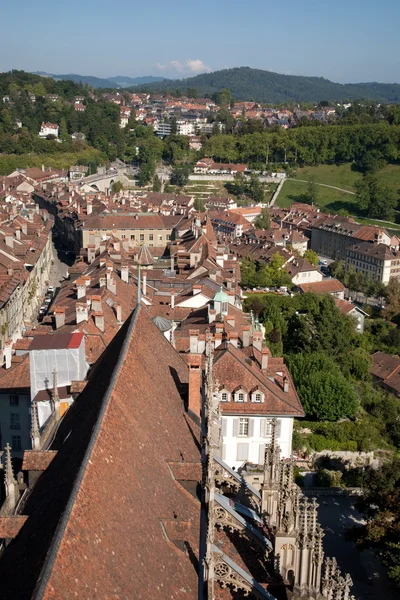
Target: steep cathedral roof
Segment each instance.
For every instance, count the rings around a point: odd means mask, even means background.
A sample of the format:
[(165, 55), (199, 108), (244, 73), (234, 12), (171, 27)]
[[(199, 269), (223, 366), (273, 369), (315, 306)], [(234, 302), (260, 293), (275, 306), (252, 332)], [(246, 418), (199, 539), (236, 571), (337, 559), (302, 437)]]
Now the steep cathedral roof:
[(198, 577), (194, 564), (198, 559), (198, 545), (200, 504), (192, 493), (200, 473), (199, 431), (185, 411), (183, 397), (186, 393), (188, 374), (185, 363), (154, 325), (142, 307), (131, 316), (106, 350), (83, 392), (64, 417), (51, 449), (59, 451), (34, 487), (21, 512), (29, 517), (18, 535), (7, 547), (0, 562), (0, 576), (2, 580), (2, 598), (88, 599), (123, 598), (147, 599), (160, 595), (176, 599), (197, 599)]

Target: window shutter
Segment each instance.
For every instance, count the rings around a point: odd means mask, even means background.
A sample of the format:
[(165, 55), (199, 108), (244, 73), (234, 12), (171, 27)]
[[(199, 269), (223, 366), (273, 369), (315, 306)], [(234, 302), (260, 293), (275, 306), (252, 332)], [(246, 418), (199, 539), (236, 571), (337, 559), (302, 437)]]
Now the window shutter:
[(228, 419), (226, 418), (222, 418), (222, 436), (227, 436), (228, 424)]
[(266, 419), (261, 419), (260, 426), (260, 437), (265, 437), (266, 427)]
[(225, 461), (226, 459), (226, 444), (223, 444), (222, 447), (222, 460)]
[(249, 419), (248, 436), (249, 437), (253, 437), (254, 433), (254, 419)]
[(234, 437), (238, 437), (239, 423), (239, 419), (237, 418), (235, 419), (234, 420)]
[(262, 465), (264, 464), (265, 454), (265, 444), (260, 444), (259, 447), (259, 457), (258, 462), (261, 466)]
[(281, 420), (278, 419), (276, 423), (276, 437), (280, 437), (281, 433)]
[(248, 459), (249, 444), (247, 443), (238, 443), (237, 446), (237, 460), (239, 460), (244, 461)]

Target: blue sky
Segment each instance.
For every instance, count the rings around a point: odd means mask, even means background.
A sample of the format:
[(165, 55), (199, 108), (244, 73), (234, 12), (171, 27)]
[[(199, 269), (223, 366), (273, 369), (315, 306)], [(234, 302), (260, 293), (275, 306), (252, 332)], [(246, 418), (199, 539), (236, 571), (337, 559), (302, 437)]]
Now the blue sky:
[(20, 0), (2, 4), (0, 15), (1, 28), (0, 43), (0, 71), (19, 69), (57, 73), (75, 73), (100, 76), (124, 75), (133, 76), (154, 74), (172, 78), (179, 78), (203, 72), (238, 66), (247, 66), (289, 74), (322, 76), (338, 82), (376, 81), (387, 82), (400, 82), (400, 37), (398, 33), (400, 0), (309, 0), (303, 3), (298, 0), (288, 0), (284, 3), (270, 0), (204, 0), (198, 3), (188, 0), (111, 2), (103, 0)]

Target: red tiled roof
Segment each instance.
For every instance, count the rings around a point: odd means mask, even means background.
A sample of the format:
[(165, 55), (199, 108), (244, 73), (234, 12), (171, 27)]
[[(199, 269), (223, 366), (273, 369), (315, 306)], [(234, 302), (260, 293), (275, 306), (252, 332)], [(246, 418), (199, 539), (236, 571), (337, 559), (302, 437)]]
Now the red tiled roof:
[(28, 518), (27, 516), (21, 516), (14, 515), (8, 516), (0, 517), (0, 538), (6, 538), (10, 539), (15, 538), (18, 534), (20, 530)]
[(30, 346), (30, 351), (34, 350), (55, 349), (75, 349), (79, 348), (84, 337), (84, 333), (78, 332), (77, 333), (59, 334), (53, 334), (46, 336), (39, 336), (35, 337)]
[(309, 292), (319, 294), (329, 294), (333, 293), (344, 292), (344, 286), (339, 280), (335, 279), (327, 279), (317, 282), (311, 283), (299, 284), (298, 287), (305, 293)]
[[(152, 598), (155, 590), (161, 590), (164, 597), (180, 600), (196, 600), (198, 595), (198, 575), (189, 556), (177, 548), (176, 542), (186, 542), (191, 548), (191, 556), (198, 558), (200, 504), (172, 475), (168, 462), (200, 463), (199, 428), (185, 412), (180, 394), (184, 392), (188, 379), (187, 365), (151, 321), (142, 307), (120, 330), (93, 371), (85, 390), (64, 416), (52, 446), (58, 453), (36, 484), (26, 502), (25, 510), (30, 516), (18, 536), (4, 551), (0, 565), (3, 598), (31, 598), (34, 591), (45, 599), (97, 598)], [(176, 521), (178, 525), (165, 529), (162, 524)]]
[(24, 453), (23, 460), (22, 469), (29, 471), (45, 471), (48, 467), (56, 455), (58, 451), (52, 451), (26, 450)]

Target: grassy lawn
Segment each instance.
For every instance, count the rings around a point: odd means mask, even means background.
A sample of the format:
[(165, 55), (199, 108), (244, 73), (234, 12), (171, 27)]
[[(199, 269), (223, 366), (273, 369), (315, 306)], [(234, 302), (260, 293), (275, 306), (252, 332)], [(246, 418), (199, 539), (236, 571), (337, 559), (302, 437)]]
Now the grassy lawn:
[[(297, 180), (309, 180), (310, 176), (315, 178), (316, 183), (335, 186), (344, 190), (356, 191), (356, 183), (362, 178), (362, 174), (355, 169), (349, 163), (341, 165), (321, 165), (313, 167), (306, 167), (297, 169), (295, 179), (286, 181), (276, 203), (280, 207), (288, 207), (294, 202), (300, 202), (305, 201), (304, 196), (307, 184)], [(357, 200), (355, 195), (350, 194), (318, 185), (318, 195), (317, 204), (323, 212), (336, 213), (343, 209), (356, 217), (360, 222), (376, 225), (385, 225), (376, 220), (363, 218), (357, 210)], [(400, 192), (400, 165), (386, 165), (377, 175), (379, 179), (399, 196)], [(391, 230), (396, 231), (400, 230), (400, 225), (392, 224)]]
[[(318, 198), (317, 202), (319, 207), (325, 212), (337, 212), (342, 209), (346, 210), (350, 213), (356, 212), (356, 196), (321, 186), (318, 186)], [(294, 202), (304, 202), (307, 189), (307, 184), (294, 180), (290, 180), (285, 182), (277, 200), (276, 205), (280, 207), (288, 207)]]
[[(358, 181), (362, 178), (362, 173), (353, 168), (351, 163), (347, 163), (338, 166), (334, 165), (320, 165), (313, 167), (298, 168), (296, 172), (296, 178), (306, 180), (313, 176), (316, 182), (334, 186), (352, 191), (356, 191), (355, 186)], [(400, 165), (386, 165), (378, 174), (378, 178), (386, 185), (391, 188), (397, 193), (400, 189)]]
[[(313, 176), (316, 182), (334, 186), (352, 191), (355, 191), (355, 185), (362, 177), (361, 173), (352, 169), (350, 163), (337, 166), (335, 165), (320, 165), (313, 167), (298, 168), (296, 171), (296, 178), (306, 180)], [(399, 171), (399, 182), (400, 180), (400, 169)]]

